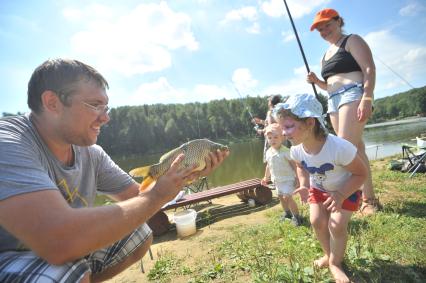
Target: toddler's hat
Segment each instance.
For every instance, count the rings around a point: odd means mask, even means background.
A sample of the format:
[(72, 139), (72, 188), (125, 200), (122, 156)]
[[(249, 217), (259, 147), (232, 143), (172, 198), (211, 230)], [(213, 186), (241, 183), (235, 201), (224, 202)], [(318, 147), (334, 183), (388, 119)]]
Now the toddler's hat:
[(274, 107), (273, 112), (275, 116), (281, 110), (289, 110), (295, 115), (300, 118), (306, 118), (310, 117), (317, 118), (323, 128), (323, 129), (327, 131), (323, 114), (323, 108), (321, 104), (315, 97), (313, 94), (303, 93), (305, 94), (300, 94), (290, 95), (288, 99), (283, 103), (278, 104)]

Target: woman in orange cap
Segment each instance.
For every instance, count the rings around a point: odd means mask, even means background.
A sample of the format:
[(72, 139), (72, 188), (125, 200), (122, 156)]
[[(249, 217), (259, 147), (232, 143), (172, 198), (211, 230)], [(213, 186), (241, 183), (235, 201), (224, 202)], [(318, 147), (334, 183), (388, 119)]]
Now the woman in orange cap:
[(328, 111), (332, 125), (337, 135), (346, 139), (356, 146), (361, 157), (368, 166), (368, 177), (362, 188), (363, 200), (360, 210), (364, 215), (370, 215), (379, 209), (380, 205), (374, 194), (369, 161), (365, 151), (365, 145), (362, 138), (365, 125), (372, 113), (373, 97), (375, 82), (375, 66), (370, 48), (367, 44), (359, 35), (353, 34), (345, 35), (342, 30), (344, 22), (336, 10), (332, 9), (325, 9), (317, 12), (310, 30), (316, 29), (324, 40), (328, 41), (330, 45), (323, 57), (321, 74), (324, 80), (319, 79), (312, 71), (307, 76), (307, 82), (316, 84), (328, 93)]

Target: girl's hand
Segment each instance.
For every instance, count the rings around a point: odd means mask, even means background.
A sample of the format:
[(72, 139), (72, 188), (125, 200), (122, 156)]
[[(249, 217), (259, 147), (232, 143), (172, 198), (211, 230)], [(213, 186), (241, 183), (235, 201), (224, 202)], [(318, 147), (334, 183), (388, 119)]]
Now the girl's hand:
[(371, 117), (372, 111), (372, 100), (362, 99), (361, 100), (357, 109), (357, 117), (359, 122), (363, 122), (367, 120)]
[(299, 194), (301, 199), (302, 203), (307, 203), (309, 196), (309, 192), (307, 187), (303, 186), (302, 186), (298, 188), (293, 192), (293, 195)]
[(266, 177), (264, 177), (261, 181), (261, 185), (264, 186), (266, 186), (268, 183), (268, 181)]
[(344, 199), (343, 195), (340, 192), (336, 191), (334, 192), (330, 192), (330, 195), (324, 203), (323, 203), (329, 211), (334, 212), (341, 209)]

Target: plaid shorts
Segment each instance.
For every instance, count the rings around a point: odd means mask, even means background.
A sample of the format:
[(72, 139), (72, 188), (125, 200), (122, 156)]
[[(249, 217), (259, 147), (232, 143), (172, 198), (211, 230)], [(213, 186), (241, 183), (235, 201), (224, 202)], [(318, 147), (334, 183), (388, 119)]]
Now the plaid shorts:
[(121, 240), (106, 248), (97, 251), (81, 259), (58, 266), (50, 264), (30, 251), (11, 251), (0, 253), (0, 282), (26, 283), (39, 282), (44, 283), (51, 282), (72, 283), (79, 282), (88, 271), (93, 274), (99, 273), (112, 266), (116, 265), (130, 255), (148, 239), (152, 232), (148, 225), (144, 224)]

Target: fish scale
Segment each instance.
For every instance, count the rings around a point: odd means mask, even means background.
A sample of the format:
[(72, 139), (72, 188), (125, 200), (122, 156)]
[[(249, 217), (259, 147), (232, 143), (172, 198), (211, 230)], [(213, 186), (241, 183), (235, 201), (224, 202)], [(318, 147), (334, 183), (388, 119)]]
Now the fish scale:
[(141, 191), (145, 190), (149, 185), (165, 173), (179, 154), (184, 153), (185, 157), (180, 166), (180, 168), (185, 167), (189, 167), (194, 165), (198, 166), (192, 171), (194, 172), (203, 170), (206, 166), (205, 159), (208, 156), (209, 152), (214, 152), (217, 150), (228, 150), (228, 146), (213, 142), (207, 139), (198, 139), (196, 140), (192, 140), (170, 151), (162, 156), (157, 164), (132, 169), (129, 174), (134, 177), (142, 177), (144, 178), (140, 188)]

